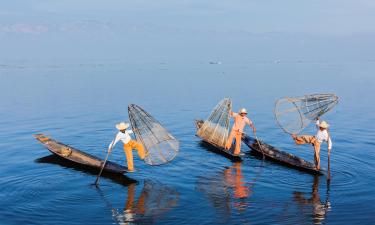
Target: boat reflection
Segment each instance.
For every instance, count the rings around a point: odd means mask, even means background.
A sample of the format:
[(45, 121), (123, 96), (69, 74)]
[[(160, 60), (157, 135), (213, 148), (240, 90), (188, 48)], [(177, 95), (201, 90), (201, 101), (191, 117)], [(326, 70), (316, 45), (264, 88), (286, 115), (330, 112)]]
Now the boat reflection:
[(178, 204), (179, 194), (176, 190), (166, 187), (159, 183), (150, 181), (145, 181), (141, 191), (137, 199), (137, 184), (133, 183), (127, 186), (127, 195), (124, 208), (120, 210), (112, 208), (112, 214), (114, 219), (117, 223), (122, 225), (129, 224), (151, 224), (161, 219), (159, 218)]
[(249, 200), (253, 193), (252, 190), (258, 176), (251, 182), (246, 182), (243, 176), (242, 169), (242, 162), (234, 162), (231, 166), (225, 169), (222, 173), (218, 174), (212, 174), (212, 176), (200, 178), (197, 183), (196, 189), (200, 192), (204, 193), (211, 203), (212, 203), (213, 207), (223, 215), (229, 216), (233, 209), (239, 212), (243, 212), (248, 208), (250, 203)]
[(293, 198), (294, 202), (296, 202), (298, 207), (302, 212), (306, 212), (306, 207), (311, 208), (313, 221), (314, 224), (321, 224), (326, 217), (331, 208), (331, 205), (329, 200), (330, 182), (331, 181), (327, 180), (327, 190), (325, 202), (322, 202), (320, 197), (319, 190), (319, 185), (320, 177), (318, 176), (314, 176), (312, 188), (311, 197), (310, 198), (306, 198), (304, 193), (300, 192), (294, 192), (293, 194)]

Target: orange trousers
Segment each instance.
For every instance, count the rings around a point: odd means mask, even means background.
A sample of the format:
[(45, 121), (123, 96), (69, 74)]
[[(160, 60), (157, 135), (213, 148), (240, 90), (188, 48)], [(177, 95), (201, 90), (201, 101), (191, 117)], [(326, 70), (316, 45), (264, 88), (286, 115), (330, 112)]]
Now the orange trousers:
[(306, 135), (302, 135), (304, 136), (300, 136), (296, 137), (295, 142), (297, 145), (308, 144), (312, 144), (314, 147), (314, 157), (315, 165), (317, 169), (320, 169), (320, 145), (322, 145), (318, 142), (314, 136)]
[(144, 148), (142, 144), (137, 142), (133, 140), (131, 140), (126, 144), (124, 144), (124, 151), (126, 156), (128, 169), (129, 170), (131, 171), (134, 170), (133, 159), (133, 155), (132, 150), (135, 149), (137, 150), (139, 157), (143, 160), (145, 157), (145, 152)]
[(232, 129), (230, 133), (229, 137), (226, 143), (226, 149), (230, 149), (232, 145), (233, 141), (234, 137), (235, 139), (235, 147), (234, 154), (239, 154), (241, 149), (241, 144), (242, 132), (235, 130)]

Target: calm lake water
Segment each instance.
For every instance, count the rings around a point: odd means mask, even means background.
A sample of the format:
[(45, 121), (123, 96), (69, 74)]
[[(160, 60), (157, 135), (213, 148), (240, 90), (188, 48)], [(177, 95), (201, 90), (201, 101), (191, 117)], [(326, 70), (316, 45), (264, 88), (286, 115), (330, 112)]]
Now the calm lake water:
[[(0, 66), (0, 142), (1, 156), (0, 223), (5, 225), (22, 224), (230, 224), (370, 224), (375, 222), (375, 170), (375, 117), (374, 110), (375, 66), (374, 62), (254, 62), (250, 61), (236, 64), (211, 64), (207, 62), (191, 64), (147, 63), (142, 64), (108, 63), (9, 64)], [(195, 135), (194, 118), (206, 118), (218, 101), (227, 96), (232, 97), (235, 110), (245, 106), (258, 130), (258, 136), (265, 142), (309, 160), (313, 162), (313, 152), (311, 146), (295, 146), (289, 136), (276, 126), (273, 116), (274, 101), (280, 97), (326, 92), (335, 93), (341, 98), (335, 109), (323, 117), (331, 124), (331, 135), (334, 142), (331, 159), (331, 182), (327, 184), (326, 175), (315, 176), (259, 159), (248, 153), (242, 163), (235, 163), (206, 149)], [(167, 165), (155, 167), (147, 165), (135, 157), (136, 172), (120, 178), (102, 177), (100, 190), (90, 185), (95, 181), (96, 173), (74, 166), (55, 157), (31, 136), (36, 133), (45, 133), (62, 142), (103, 158), (106, 154), (106, 148), (116, 132), (113, 124), (128, 119), (127, 106), (130, 102), (138, 104), (160, 121), (181, 143), (180, 153), (174, 161)], [(109, 160), (124, 164), (125, 158), (122, 148), (118, 145)], [(324, 144), (321, 152), (322, 166), (327, 168), (327, 152)], [(310, 126), (304, 133), (314, 133), (314, 127)], [(243, 144), (242, 151), (249, 151)]]

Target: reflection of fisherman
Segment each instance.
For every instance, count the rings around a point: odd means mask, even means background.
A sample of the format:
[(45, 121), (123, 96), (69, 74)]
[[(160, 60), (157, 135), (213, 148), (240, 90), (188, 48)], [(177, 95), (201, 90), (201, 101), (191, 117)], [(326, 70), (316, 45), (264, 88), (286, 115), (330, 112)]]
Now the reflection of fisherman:
[(117, 222), (122, 225), (133, 224), (137, 218), (137, 216), (141, 216), (145, 214), (146, 210), (145, 209), (145, 198), (147, 194), (143, 190), (136, 204), (135, 202), (136, 190), (136, 183), (131, 183), (127, 188), (127, 199), (122, 213), (119, 213), (117, 209), (112, 209), (113, 215)]
[(313, 215), (315, 220), (322, 220), (325, 218), (327, 211), (330, 207), (330, 203), (328, 201), (324, 204), (322, 204), (319, 193), (318, 189), (319, 187), (319, 176), (315, 176), (312, 188), (311, 198), (310, 199), (306, 199), (303, 195), (303, 193), (297, 192), (294, 193), (294, 198), (296, 202), (301, 204), (304, 205), (312, 205), (313, 207)]
[(146, 195), (144, 191), (143, 190), (138, 200), (138, 201), (136, 205), (134, 204), (136, 191), (136, 184), (133, 183), (128, 186), (128, 195), (124, 210), (124, 214), (126, 221), (134, 221), (135, 214), (136, 215), (143, 215), (145, 212), (145, 197)]
[(244, 107), (243, 109), (241, 109), (239, 113), (230, 112), (230, 114), (234, 119), (234, 124), (231, 131), (226, 143), (226, 149), (230, 149), (231, 145), (232, 147), (233, 140), (235, 137), (235, 142), (236, 144), (234, 152), (235, 156), (240, 154), (241, 144), (241, 140), (244, 128), (246, 124), (250, 126), (253, 130), (255, 134), (256, 130), (254, 126), (252, 121), (247, 117), (247, 111)]
[(132, 140), (130, 134), (134, 133), (133, 132), (132, 130), (126, 130), (131, 126), (127, 123), (122, 122), (118, 124), (116, 124), (116, 127), (119, 131), (114, 140), (110, 143), (109, 147), (109, 151), (115, 146), (117, 142), (121, 140), (122, 141), (124, 145), (123, 146), (127, 161), (128, 168), (128, 172), (134, 172), (133, 159), (133, 155), (132, 151), (133, 149), (137, 149), (139, 157), (142, 159), (146, 158), (145, 157), (145, 153), (144, 148), (142, 144)]
[(132, 183), (127, 186), (127, 196), (124, 208), (120, 214), (117, 209), (112, 209), (113, 215), (117, 222), (122, 225), (138, 223), (143, 224), (152, 224), (155, 219), (160, 215), (166, 212), (176, 205), (178, 201), (178, 192), (172, 189), (163, 186), (162, 184), (158, 183), (149, 182), (145, 181), (144, 185), (142, 188), (140, 195), (136, 198), (136, 189), (137, 183)]
[[(227, 183), (234, 188), (234, 198), (240, 199), (249, 197), (251, 191), (249, 187), (242, 181), (243, 177), (241, 171), (241, 162), (235, 162), (233, 166), (230, 167), (224, 171), (224, 175), (226, 183)], [(232, 173), (234, 170), (234, 174)]]
[(327, 142), (328, 144), (328, 155), (329, 157), (332, 146), (332, 142), (327, 129), (328, 129), (329, 125), (328, 123), (324, 121), (320, 122), (318, 117), (317, 117), (316, 124), (318, 128), (317, 134), (314, 136), (306, 135), (298, 136), (292, 133), (292, 137), (297, 145), (308, 144), (312, 144), (314, 148), (314, 158), (316, 169), (320, 170), (320, 149), (322, 142)]

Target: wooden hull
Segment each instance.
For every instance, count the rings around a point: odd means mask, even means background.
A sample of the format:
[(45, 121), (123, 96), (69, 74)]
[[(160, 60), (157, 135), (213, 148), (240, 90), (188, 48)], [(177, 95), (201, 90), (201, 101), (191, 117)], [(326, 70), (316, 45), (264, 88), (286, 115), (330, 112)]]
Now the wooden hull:
[[(87, 166), (68, 160), (62, 159), (61, 157), (56, 154), (50, 154), (50, 155), (39, 158), (35, 160), (36, 163), (57, 165), (61, 167), (70, 169), (84, 173), (88, 175), (97, 176), (99, 172), (99, 169), (95, 167)], [(120, 185), (127, 186), (132, 183), (137, 183), (137, 181), (128, 177), (124, 174), (114, 173), (103, 171), (101, 177), (110, 180), (115, 183)]]
[(259, 146), (257, 142), (254, 138), (247, 136), (249, 135), (244, 134), (242, 138), (242, 141), (251, 149), (258, 154), (263, 155), (268, 159), (287, 166), (315, 174), (319, 174), (323, 173), (319, 170), (315, 169), (315, 165), (314, 164), (296, 156), (292, 154), (279, 150), (274, 147), (263, 142), (261, 142), (261, 148), (259, 148)]
[[(37, 134), (33, 136), (40, 142), (51, 152), (60, 157), (64, 159), (75, 163), (81, 165), (95, 169), (99, 169), (103, 166), (104, 161), (97, 157), (81, 151), (50, 138), (42, 134)], [(107, 161), (103, 171), (110, 173), (121, 174), (127, 172), (127, 167), (125, 167), (113, 162)]]
[[(220, 154), (234, 161), (240, 161), (242, 160), (241, 156), (233, 154), (233, 146), (231, 149), (227, 150), (226, 149), (211, 142), (207, 140), (202, 139), (203, 143), (203, 145), (202, 146), (213, 152)], [(204, 121), (202, 120), (195, 120), (195, 123), (197, 130), (203, 125)]]

